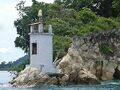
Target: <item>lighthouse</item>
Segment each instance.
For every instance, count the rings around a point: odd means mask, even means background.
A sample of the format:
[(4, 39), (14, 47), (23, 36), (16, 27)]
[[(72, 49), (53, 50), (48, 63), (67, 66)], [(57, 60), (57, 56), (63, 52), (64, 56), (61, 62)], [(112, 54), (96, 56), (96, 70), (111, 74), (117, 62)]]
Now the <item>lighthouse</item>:
[(44, 29), (42, 14), (42, 10), (39, 10), (38, 14), (39, 20), (39, 22), (30, 24), (30, 34), (29, 32), (30, 40), (30, 66), (33, 67), (40, 69), (42, 72), (47, 73), (55, 73), (55, 69), (53, 63), (53, 40), (52, 42), (53, 36), (52, 29), (52, 25), (49, 25), (48, 28), (48, 32), (45, 32)]

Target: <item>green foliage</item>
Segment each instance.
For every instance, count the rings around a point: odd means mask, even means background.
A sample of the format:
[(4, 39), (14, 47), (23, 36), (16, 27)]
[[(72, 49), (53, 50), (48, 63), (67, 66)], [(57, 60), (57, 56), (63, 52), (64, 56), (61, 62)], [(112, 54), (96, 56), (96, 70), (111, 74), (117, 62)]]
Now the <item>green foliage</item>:
[(11, 71), (15, 71), (19, 72), (25, 68), (26, 64), (29, 64), (29, 59), (28, 55), (24, 55), (26, 56), (22, 57), (15, 61), (11, 62), (11, 61), (7, 63), (5, 61), (1, 62), (0, 66), (0, 70), (6, 70)]
[[(30, 51), (29, 50), (29, 35), (28, 37), (29, 29), (29, 24), (37, 21), (38, 19), (37, 14), (39, 9), (42, 9), (43, 11), (43, 18), (47, 25), (49, 24), (53, 25), (53, 33), (55, 34), (53, 44), (54, 42), (54, 60), (56, 56), (57, 57), (62, 57), (67, 51), (64, 49), (68, 48), (71, 42), (70, 38), (71, 38), (76, 35), (78, 36), (82, 36), (90, 33), (97, 32), (101, 30), (109, 30), (120, 27), (119, 10), (118, 6), (119, 0), (63, 0), (63, 2), (60, 1), (62, 0), (54, 0), (56, 1), (52, 4), (47, 4), (42, 2), (38, 2), (35, 0), (31, 1), (33, 2), (32, 6), (28, 7), (25, 7), (23, 2), (17, 5), (18, 9), (17, 9), (20, 13), (20, 18), (15, 21), (15, 26), (19, 35), (16, 39), (15, 42), (16, 47), (20, 47), (21, 48), (26, 52)], [(117, 20), (116, 18), (117, 16)]]
[(54, 40), (53, 44), (54, 52), (53, 51), (54, 56), (57, 56), (55, 57), (54, 58), (58, 57), (56, 58), (61, 58), (66, 54), (68, 49), (71, 42), (71, 39), (68, 37), (58, 36), (54, 36), (53, 40)]
[(113, 19), (101, 17), (100, 18), (99, 16), (98, 21), (96, 25), (103, 30), (110, 30), (115, 28), (119, 28), (120, 27), (120, 23), (116, 21)]
[(113, 52), (112, 47), (110, 45), (106, 44), (101, 44), (101, 46), (99, 48), (101, 53), (105, 55), (112, 56)]
[(81, 21), (82, 21), (83, 24), (86, 24), (96, 22), (97, 17), (95, 13), (93, 13), (90, 9), (86, 8), (81, 8), (83, 9), (78, 12), (78, 16), (77, 19)]
[(47, 9), (48, 4), (42, 3), (44, 2), (38, 3), (37, 1), (33, 0), (33, 3), (31, 7), (24, 7), (24, 2), (20, 2), (19, 5), (18, 3), (16, 7), (19, 12), (20, 18), (15, 21), (14, 24), (17, 30), (17, 34), (20, 35), (16, 38), (15, 42), (15, 46), (18, 47), (22, 48), (25, 52), (28, 52), (29, 50), (29, 35), (28, 37), (29, 29), (29, 23), (30, 25), (33, 21), (34, 22), (38, 20), (38, 16), (37, 18), (38, 11), (41, 7), (42, 10), (43, 8), (43, 14), (45, 18), (47, 16), (47, 12), (45, 12), (44, 11), (48, 10)]
[(114, 9), (114, 12), (115, 10), (117, 14), (120, 15), (120, 0), (113, 0), (112, 5)]
[(120, 14), (119, 10), (120, 12), (120, 0), (63, 0), (64, 2), (65, 7), (70, 8), (72, 8), (78, 11), (82, 9), (84, 7), (90, 8), (92, 11), (97, 13), (98, 15), (106, 17), (116, 17)]
[(0, 65), (0, 69), (1, 71), (4, 67), (5, 69), (6, 63), (4, 60), (3, 63), (2, 61)]
[(91, 5), (95, 4), (94, 1), (95, 0), (64, 0), (64, 3), (67, 8), (73, 8), (78, 11), (82, 8), (84, 7), (88, 7), (89, 8), (93, 6)]
[(26, 66), (26, 64), (29, 64), (29, 60), (26, 60), (26, 61), (20, 64), (13, 66), (12, 66), (7, 70), (11, 71), (15, 71), (19, 72), (23, 70)]

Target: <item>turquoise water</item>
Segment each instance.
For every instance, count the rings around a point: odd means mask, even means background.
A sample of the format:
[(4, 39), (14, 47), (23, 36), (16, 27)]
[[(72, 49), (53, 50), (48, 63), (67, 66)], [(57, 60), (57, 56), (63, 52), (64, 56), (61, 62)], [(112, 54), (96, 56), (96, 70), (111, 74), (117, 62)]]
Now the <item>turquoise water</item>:
[(76, 85), (72, 86), (61, 87), (53, 86), (47, 86), (35, 88), (20, 88), (6, 87), (0, 87), (0, 90), (120, 90), (120, 86), (118, 85), (107, 85), (93, 86), (74, 86)]
[(10, 87), (8, 83), (11, 79), (12, 81), (12, 77), (15, 76), (10, 73), (6, 71), (0, 71), (0, 90), (120, 90), (120, 81), (106, 81), (101, 83), (103, 84), (99, 85), (75, 85), (63, 86), (59, 87), (61, 86), (52, 86), (54, 85), (48, 86), (42, 86), (31, 88), (20, 88)]

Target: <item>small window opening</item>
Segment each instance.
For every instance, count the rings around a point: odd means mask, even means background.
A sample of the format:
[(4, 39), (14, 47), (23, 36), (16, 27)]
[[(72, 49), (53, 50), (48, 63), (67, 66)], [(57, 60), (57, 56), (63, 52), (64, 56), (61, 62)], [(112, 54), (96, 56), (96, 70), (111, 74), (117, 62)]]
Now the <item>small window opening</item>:
[(37, 54), (37, 43), (32, 43), (32, 54)]
[(38, 25), (34, 25), (33, 28), (33, 32), (36, 33), (38, 32)]

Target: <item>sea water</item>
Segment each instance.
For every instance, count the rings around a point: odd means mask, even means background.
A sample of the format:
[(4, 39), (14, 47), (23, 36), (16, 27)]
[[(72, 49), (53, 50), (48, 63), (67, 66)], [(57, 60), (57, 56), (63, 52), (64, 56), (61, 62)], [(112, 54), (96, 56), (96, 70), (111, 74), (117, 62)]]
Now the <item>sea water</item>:
[(15, 75), (13, 73), (6, 71), (0, 71), (0, 85), (4, 84), (8, 84), (8, 82), (12, 80), (12, 79)]
[(14, 76), (12, 73), (5, 71), (0, 71), (0, 90), (120, 90), (120, 81), (105, 81), (101, 83), (103, 84), (99, 85), (74, 85), (60, 86), (53, 86), (55, 85), (47, 86), (42, 86), (31, 88), (22, 88), (10, 87), (9, 82), (10, 81), (11, 81)]

